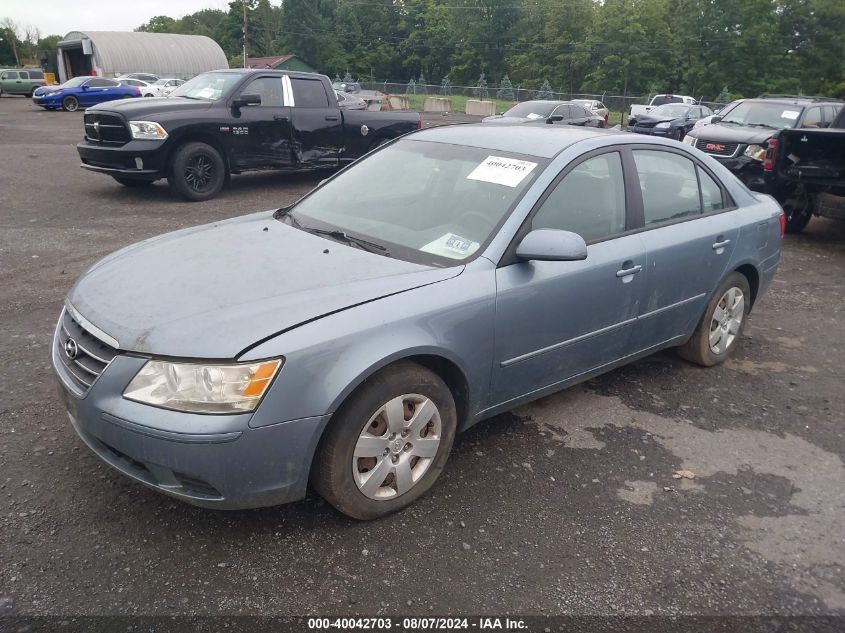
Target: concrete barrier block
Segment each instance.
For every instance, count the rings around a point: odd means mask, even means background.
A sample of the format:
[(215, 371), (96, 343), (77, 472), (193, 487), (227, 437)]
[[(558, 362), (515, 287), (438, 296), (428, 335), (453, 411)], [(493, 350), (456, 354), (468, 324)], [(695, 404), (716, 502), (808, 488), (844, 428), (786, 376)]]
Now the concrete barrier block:
[(423, 110), (427, 112), (450, 112), (452, 109), (452, 104), (451, 99), (440, 97), (426, 97), (424, 103)]
[(496, 105), (494, 101), (482, 101), (469, 99), (466, 103), (466, 114), (482, 116), (491, 116), (496, 114)]
[(402, 96), (390, 96), (389, 99), (390, 108), (397, 110), (406, 110), (410, 109), (410, 101), (408, 97)]

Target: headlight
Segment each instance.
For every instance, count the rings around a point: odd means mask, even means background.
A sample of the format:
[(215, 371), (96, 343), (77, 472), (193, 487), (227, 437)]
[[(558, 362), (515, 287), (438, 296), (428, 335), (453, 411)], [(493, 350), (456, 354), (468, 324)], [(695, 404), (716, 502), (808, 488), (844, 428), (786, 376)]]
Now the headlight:
[(744, 153), (744, 155), (758, 161), (764, 161), (766, 156), (766, 149), (759, 145), (753, 144), (748, 146)]
[(142, 403), (183, 412), (225, 414), (254, 411), (282, 364), (282, 358), (255, 363), (210, 365), (189, 363), (176, 363), (152, 360), (147, 362), (126, 388), (123, 395), (127, 399)]
[(671, 127), (671, 122), (660, 122), (654, 127), (664, 129)]
[(694, 147), (697, 140), (697, 138), (692, 136), (688, 134), (688, 135), (684, 136), (684, 137), (682, 141), (683, 143)]
[(46, 94), (46, 96), (57, 96), (63, 93), (60, 91), (54, 91)]
[(129, 124), (133, 139), (145, 139), (162, 140), (167, 138), (168, 134), (161, 125), (155, 122), (145, 121), (130, 121)]

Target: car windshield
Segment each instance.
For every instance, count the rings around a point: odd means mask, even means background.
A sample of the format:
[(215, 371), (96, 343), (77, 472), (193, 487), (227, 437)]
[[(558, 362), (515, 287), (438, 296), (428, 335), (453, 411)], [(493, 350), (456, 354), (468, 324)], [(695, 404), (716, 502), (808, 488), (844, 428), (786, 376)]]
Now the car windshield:
[(722, 123), (730, 123), (743, 125), (769, 127), (777, 129), (787, 129), (795, 126), (803, 108), (795, 105), (789, 104), (765, 102), (742, 102), (731, 109), (722, 119)]
[(166, 79), (159, 79), (153, 84), (156, 85), (163, 85), (167, 84), (170, 80)]
[(92, 77), (86, 76), (78, 76), (70, 79), (57, 88), (71, 88), (80, 86)]
[(343, 171), (295, 205), (290, 211), (290, 223), (306, 230), (312, 228), (349, 232), (352, 237), (360, 236), (397, 258), (433, 265), (450, 265), (473, 256), (490, 240), (500, 223), (548, 162), (544, 159), (487, 149), (406, 139), (395, 142)]
[(242, 75), (235, 73), (227, 73), (213, 72), (199, 75), (188, 81), (173, 91), (170, 96), (214, 101), (218, 100), (223, 96), (241, 79)]
[(533, 119), (548, 118), (553, 110), (558, 104), (557, 102), (547, 101), (529, 101), (518, 104), (505, 112), (502, 116), (509, 117), (526, 118)]
[(667, 104), (655, 108), (649, 113), (650, 115), (670, 117), (680, 118), (686, 116), (688, 110), (688, 106)]

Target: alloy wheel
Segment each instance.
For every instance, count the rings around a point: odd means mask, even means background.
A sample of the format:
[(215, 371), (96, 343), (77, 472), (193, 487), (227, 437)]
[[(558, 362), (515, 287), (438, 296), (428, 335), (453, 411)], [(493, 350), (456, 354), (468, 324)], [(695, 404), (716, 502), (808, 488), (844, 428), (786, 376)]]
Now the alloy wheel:
[(200, 154), (191, 158), (187, 163), (185, 170), (185, 180), (190, 187), (196, 191), (201, 191), (209, 185), (213, 178), (214, 174), (214, 167), (212, 161), (206, 155)]
[(745, 298), (741, 289), (737, 287), (731, 287), (725, 292), (716, 306), (711, 319), (709, 338), (709, 345), (712, 352), (718, 355), (724, 354), (733, 343), (738, 335), (744, 314), (745, 305)]
[(394, 498), (407, 492), (426, 475), (439, 450), (442, 434), (441, 418), (437, 407), (431, 399), (418, 394), (404, 394), (390, 400), (379, 408), (367, 422), (360, 433), (354, 449), (352, 464), (353, 477), (360, 492), (369, 498), (378, 500)]

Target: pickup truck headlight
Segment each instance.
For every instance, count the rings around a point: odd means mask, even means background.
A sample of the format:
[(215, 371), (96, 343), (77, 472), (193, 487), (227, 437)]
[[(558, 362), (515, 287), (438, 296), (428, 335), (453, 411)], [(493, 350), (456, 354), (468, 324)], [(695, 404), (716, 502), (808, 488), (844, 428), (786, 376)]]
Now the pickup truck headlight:
[(661, 122), (655, 125), (656, 128), (665, 129), (670, 127), (671, 126), (671, 122), (666, 121), (668, 122)]
[(761, 162), (765, 160), (766, 154), (766, 149), (758, 144), (753, 144), (748, 146), (744, 153), (748, 157)]
[(147, 121), (130, 121), (129, 124), (133, 139), (162, 140), (167, 138), (168, 134), (161, 125), (155, 122)]
[(152, 360), (148, 361), (132, 380), (123, 393), (123, 397), (129, 400), (173, 410), (194, 413), (225, 414), (249, 412), (255, 409), (283, 363), (283, 358), (260, 362), (235, 364), (208, 364), (180, 363)]

